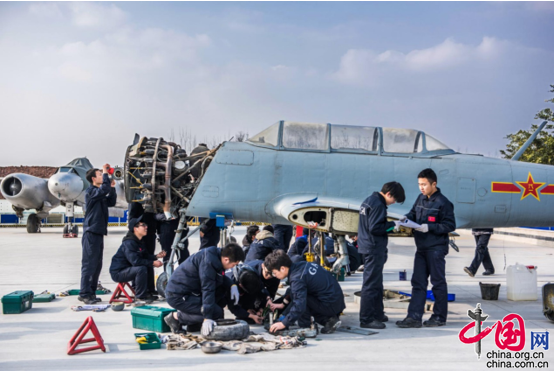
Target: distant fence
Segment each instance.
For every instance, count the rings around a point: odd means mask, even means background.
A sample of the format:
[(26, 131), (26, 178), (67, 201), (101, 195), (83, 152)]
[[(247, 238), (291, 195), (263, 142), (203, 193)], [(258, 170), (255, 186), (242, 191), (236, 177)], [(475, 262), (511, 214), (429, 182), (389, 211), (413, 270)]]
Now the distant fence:
[[(15, 227), (26, 227), (26, 221), (28, 214), (21, 219), (14, 214), (0, 214), (0, 228)], [(49, 216), (41, 221), (43, 227), (63, 227), (68, 222), (69, 218), (63, 213), (51, 213)], [(125, 211), (124, 217), (109, 217), (108, 223), (108, 227), (127, 226), (127, 211)], [(237, 221), (234, 223), (238, 226), (260, 225), (259, 226), (267, 225), (267, 223), (259, 222), (245, 222)], [(84, 218), (81, 214), (76, 214), (73, 220), (73, 223), (78, 226), (82, 226)], [(198, 226), (200, 222), (198, 217), (194, 217), (186, 223), (190, 226)]]

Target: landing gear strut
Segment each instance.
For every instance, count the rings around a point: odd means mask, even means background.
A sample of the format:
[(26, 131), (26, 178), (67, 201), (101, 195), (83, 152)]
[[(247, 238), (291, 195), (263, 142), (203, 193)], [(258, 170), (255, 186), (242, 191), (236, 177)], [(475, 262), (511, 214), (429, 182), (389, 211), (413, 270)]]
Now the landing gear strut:
[(78, 236), (78, 226), (73, 224), (74, 214), (74, 204), (72, 203), (66, 203), (66, 215), (68, 218), (68, 222), (65, 226), (64, 224), (63, 233), (63, 237), (66, 238), (77, 238)]

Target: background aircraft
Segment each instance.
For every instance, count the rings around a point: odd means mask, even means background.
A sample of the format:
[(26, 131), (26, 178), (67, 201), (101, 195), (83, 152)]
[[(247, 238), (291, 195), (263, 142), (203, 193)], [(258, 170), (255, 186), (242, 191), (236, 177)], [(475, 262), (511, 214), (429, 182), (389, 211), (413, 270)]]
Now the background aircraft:
[(244, 142), (224, 142), (215, 149), (190, 157), (176, 145), (157, 138), (139, 138), (127, 149), (125, 165), (125, 186), (128, 201), (140, 201), (147, 211), (161, 212), (164, 207), (179, 208), (189, 216), (205, 217), (221, 214), (235, 219), (307, 226), (315, 222), (319, 230), (335, 233), (340, 243), (345, 234), (357, 232), (358, 212), (362, 201), (386, 182), (395, 180), (403, 184), (406, 192), (406, 204), (389, 206), (389, 215), (394, 218), (406, 214), (420, 193), (417, 182), (418, 172), (431, 167), (438, 174), (438, 187), (454, 203), (457, 228), (528, 226), (554, 226), (554, 167), (459, 153), (420, 130), (305, 123), (280, 121)]
[[(64, 236), (78, 237), (78, 226), (73, 224), (74, 212), (74, 205), (84, 207), (85, 191), (89, 184), (85, 177), (88, 170), (93, 167), (89, 160), (85, 157), (74, 159), (66, 165), (59, 167), (55, 174), (48, 179), (44, 179), (21, 173), (15, 173), (7, 175), (0, 184), (0, 190), (3, 195), (11, 204), (18, 217), (22, 219), (24, 210), (35, 209), (36, 213), (30, 214), (27, 219), (27, 233), (40, 233), (40, 221), (48, 216), (51, 210), (61, 204), (66, 207), (66, 214), (68, 221), (63, 230)], [(110, 216), (122, 217), (127, 207), (124, 196), (123, 187), (123, 182), (119, 181), (115, 185), (118, 196), (116, 207), (110, 209)]]

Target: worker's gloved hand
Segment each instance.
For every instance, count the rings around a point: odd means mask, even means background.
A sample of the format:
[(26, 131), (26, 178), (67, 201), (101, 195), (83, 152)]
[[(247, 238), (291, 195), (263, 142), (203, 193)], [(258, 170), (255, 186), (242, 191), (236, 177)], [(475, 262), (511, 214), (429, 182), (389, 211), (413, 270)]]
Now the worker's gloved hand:
[(214, 320), (209, 319), (205, 319), (203, 322), (201, 330), (201, 334), (207, 336), (211, 333), (216, 323)]
[(408, 219), (407, 218), (406, 216), (402, 216), (401, 217), (400, 216), (398, 220), (400, 221), (404, 221)]
[(416, 230), (423, 233), (427, 233), (429, 230), (428, 224), (422, 224), (420, 228), (416, 228)]
[(230, 290), (231, 296), (231, 300), (233, 300), (236, 302), (233, 304), (237, 305), (239, 301), (240, 296), (239, 291), (237, 285), (232, 285), (231, 289)]
[(400, 222), (402, 221), (398, 220), (396, 221), (394, 221), (395, 226), (394, 231), (397, 232), (400, 230)]

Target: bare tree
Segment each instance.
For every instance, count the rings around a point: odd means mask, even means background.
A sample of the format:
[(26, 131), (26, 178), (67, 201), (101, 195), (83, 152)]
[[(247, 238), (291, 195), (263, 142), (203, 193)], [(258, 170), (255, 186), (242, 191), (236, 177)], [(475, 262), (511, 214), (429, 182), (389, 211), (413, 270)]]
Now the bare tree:
[(247, 132), (239, 131), (240, 132), (236, 133), (235, 138), (234, 140), (238, 142), (242, 142), (249, 137)]

